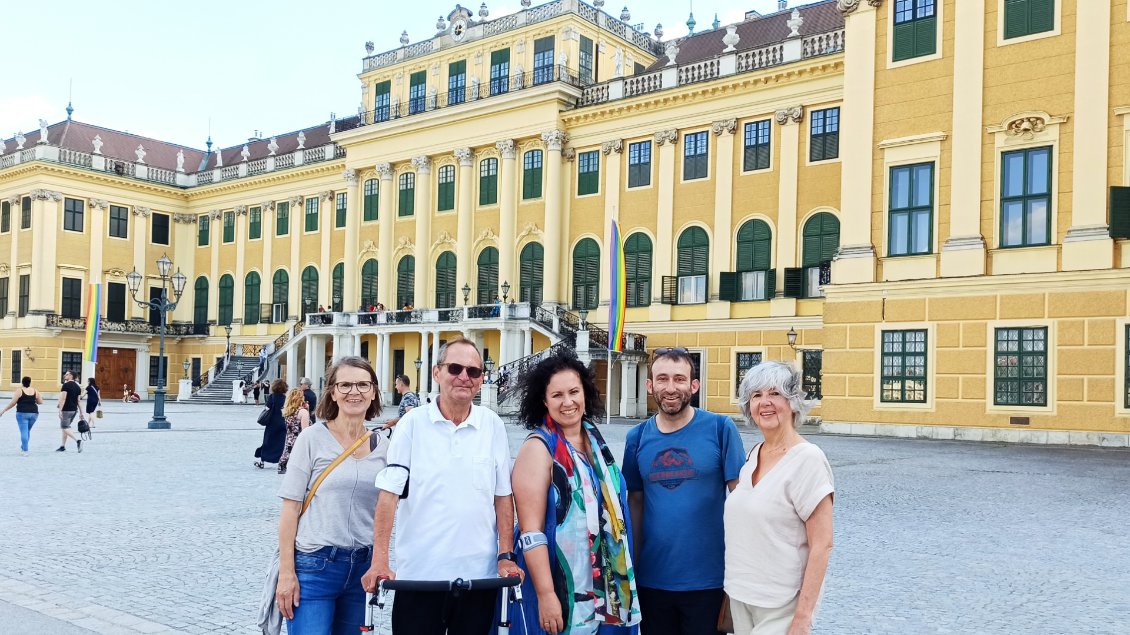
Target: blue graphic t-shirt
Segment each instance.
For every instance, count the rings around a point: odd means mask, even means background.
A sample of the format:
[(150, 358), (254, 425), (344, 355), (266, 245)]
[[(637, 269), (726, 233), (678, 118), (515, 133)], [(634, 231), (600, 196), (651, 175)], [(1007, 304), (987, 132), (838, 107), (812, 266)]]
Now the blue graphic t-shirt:
[(728, 417), (696, 409), (694, 419), (680, 430), (669, 434), (660, 432), (654, 417), (636, 426), (628, 432), (622, 471), (629, 492), (643, 491), (644, 511), (642, 526), (642, 545), (636, 544), (635, 568), (638, 586), (671, 591), (684, 591), (722, 588), (724, 575), (724, 541), (723, 514), (726, 495), (726, 482), (737, 478), (745, 460), (743, 444), (734, 422)]

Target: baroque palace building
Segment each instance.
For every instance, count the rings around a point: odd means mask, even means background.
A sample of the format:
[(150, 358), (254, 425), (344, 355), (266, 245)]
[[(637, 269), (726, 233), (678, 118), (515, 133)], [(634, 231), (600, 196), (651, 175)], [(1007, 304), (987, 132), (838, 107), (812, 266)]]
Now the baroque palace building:
[[(166, 253), (188, 280), (179, 305), (168, 317), (168, 377), (175, 384), (186, 361), (195, 385), (207, 383), (218, 356), (269, 353), (270, 376), (323, 378), (327, 360), (354, 353), (373, 360), (387, 395), (393, 374), (406, 373), (430, 393), (428, 370), (441, 343), (461, 333), (483, 345), (495, 370), (483, 400), (497, 406), (525, 365), (552, 346), (575, 346), (607, 383), (613, 414), (644, 415), (647, 352), (658, 347), (685, 346), (697, 362), (703, 387), (696, 404), (722, 413), (737, 413), (736, 389), (745, 370), (764, 360), (795, 360), (827, 431), (927, 437), (1126, 446), (1130, 433), (1130, 9), (1126, 0), (839, 0), (789, 7), (671, 41), (581, 0), (556, 0), (496, 18), (458, 6), (436, 24), (434, 37), (363, 58), (359, 114), (228, 148), (198, 150), (65, 119), (3, 141), (0, 163), (0, 390), (11, 390), (23, 374), (50, 386), (65, 368), (79, 370), (89, 282), (104, 284), (98, 375), (108, 398), (127, 384), (145, 396), (157, 385), (157, 317), (133, 302), (125, 275), (135, 269), (145, 277), (138, 297), (160, 292), (156, 261)], [(625, 353), (608, 357), (608, 243), (614, 218), (624, 234), (628, 302)]]

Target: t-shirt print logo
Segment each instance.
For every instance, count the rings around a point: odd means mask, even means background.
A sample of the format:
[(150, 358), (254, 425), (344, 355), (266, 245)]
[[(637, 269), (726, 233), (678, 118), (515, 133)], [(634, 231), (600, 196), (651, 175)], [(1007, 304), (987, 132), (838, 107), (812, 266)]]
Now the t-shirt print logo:
[(695, 478), (698, 474), (688, 449), (682, 448), (667, 448), (658, 452), (651, 464), (651, 470), (649, 476), (650, 481), (658, 484), (667, 489), (672, 490), (680, 486), (686, 480)]

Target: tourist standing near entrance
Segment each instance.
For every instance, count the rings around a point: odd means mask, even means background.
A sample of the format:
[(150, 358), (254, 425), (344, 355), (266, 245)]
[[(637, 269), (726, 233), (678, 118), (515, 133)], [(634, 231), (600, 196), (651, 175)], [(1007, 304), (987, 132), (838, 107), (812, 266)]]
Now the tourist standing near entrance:
[(658, 348), (651, 363), (647, 389), (660, 408), (655, 416), (628, 431), (623, 466), (635, 534), (636, 572), (645, 635), (714, 635), (723, 596), (724, 564), (723, 512), (728, 488), (732, 491), (743, 463), (743, 445), (735, 424), (730, 418), (692, 407), (690, 402), (701, 386), (686, 348)]
[(309, 378), (303, 377), (300, 381), (299, 387), (302, 391), (307, 404), (307, 409), (310, 415), (310, 423), (313, 424), (317, 422), (316, 411), (318, 398), (312, 388), (312, 383)]
[(64, 375), (64, 381), (58, 399), (58, 410), (62, 434), (61, 445), (56, 451), (65, 452), (68, 437), (75, 440), (78, 453), (82, 452), (82, 439), (71, 431), (71, 426), (77, 414), (82, 421), (86, 419), (79, 411), (79, 398), (82, 392), (81, 386), (75, 380), (73, 372), (67, 371)]
[[(431, 375), (439, 388), (439, 397), (427, 406), (414, 409), (401, 420), (389, 446), (388, 465), (374, 481), (381, 491), (375, 513), (372, 569), (363, 578), (364, 589), (375, 593), (379, 579), (434, 580), (474, 579), (522, 575), (513, 552), (514, 509), (511, 494), (509, 442), (501, 419), (491, 410), (472, 404), (483, 382), (483, 362), (475, 343), (460, 337), (441, 346)], [(397, 590), (392, 610), (392, 630), (395, 635), (485, 635), (491, 630), (497, 591), (473, 590), (454, 596), (444, 592), (421, 592)], [(389, 543), (395, 516), (397, 528), (395, 549), (397, 569), (394, 575), (389, 563)]]
[(780, 362), (764, 362), (749, 370), (738, 389), (739, 406), (745, 418), (760, 429), (765, 440), (754, 447), (725, 506), (726, 561), (725, 588), (730, 598), (735, 632), (739, 635), (805, 635), (810, 632), (832, 549), (834, 482), (831, 467), (822, 450), (800, 437), (796, 427), (803, 420), (811, 404), (805, 400), (799, 371)]
[(30, 432), (38, 417), (38, 406), (43, 404), (42, 396), (38, 391), (31, 387), (31, 378), (26, 376), (21, 379), (21, 388), (15, 393), (7, 406), (0, 413), (0, 417), (11, 408), (16, 407), (16, 420), (19, 427), (21, 439), (21, 456), (28, 456), (29, 448)]
[(297, 388), (289, 391), (282, 412), (286, 426), (286, 439), (283, 452), (278, 462), (278, 473), (282, 474), (286, 473), (289, 455), (299, 434), (311, 424), (310, 417), (303, 392)]
[(400, 400), (397, 418), (386, 423), (386, 427), (390, 428), (394, 426), (409, 412), (420, 405), (418, 396), (410, 390), (410, 378), (406, 375), (402, 374), (397, 376), (394, 385), (396, 390), (400, 395)]

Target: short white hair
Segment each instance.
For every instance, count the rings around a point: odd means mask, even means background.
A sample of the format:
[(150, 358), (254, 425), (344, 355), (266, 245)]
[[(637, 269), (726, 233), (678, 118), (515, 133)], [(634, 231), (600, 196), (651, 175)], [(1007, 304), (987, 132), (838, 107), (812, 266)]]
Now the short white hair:
[(799, 370), (791, 364), (773, 361), (758, 363), (747, 371), (738, 389), (738, 401), (741, 412), (749, 424), (756, 425), (751, 413), (750, 401), (752, 393), (773, 389), (781, 393), (787, 400), (794, 417), (793, 426), (798, 427), (803, 422), (812, 406), (812, 402), (806, 399)]

